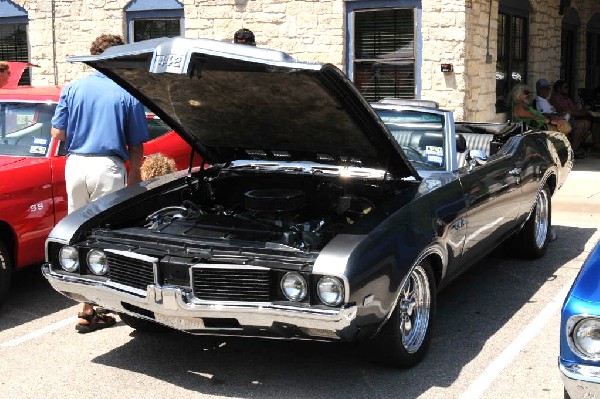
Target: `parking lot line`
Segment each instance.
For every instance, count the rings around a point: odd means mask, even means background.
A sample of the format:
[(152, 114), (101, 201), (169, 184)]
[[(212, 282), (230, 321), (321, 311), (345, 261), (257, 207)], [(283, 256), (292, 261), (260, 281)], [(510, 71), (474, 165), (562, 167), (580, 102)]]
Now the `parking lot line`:
[(67, 319), (54, 323), (43, 328), (32, 332), (22, 336), (8, 341), (1, 344), (0, 343), (0, 347), (11, 347), (16, 346), (22, 343), (59, 329), (71, 324), (73, 324), (77, 321), (77, 317), (74, 316)]
[(459, 399), (474, 399), (479, 398), (498, 376), (514, 359), (533, 338), (540, 332), (556, 311), (559, 311), (566, 296), (573, 282), (572, 278), (560, 291), (528, 325), (518, 336), (497, 358), (492, 361), (484, 371), (463, 393)]

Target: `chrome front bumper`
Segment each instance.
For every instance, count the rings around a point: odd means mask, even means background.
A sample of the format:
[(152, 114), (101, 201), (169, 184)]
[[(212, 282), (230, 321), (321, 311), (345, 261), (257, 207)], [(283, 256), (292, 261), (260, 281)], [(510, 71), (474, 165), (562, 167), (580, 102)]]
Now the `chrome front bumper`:
[[(48, 264), (43, 264), (42, 273), (55, 290), (75, 300), (93, 303), (116, 312), (126, 313), (139, 318), (154, 321), (176, 329), (198, 334), (233, 335), (248, 335), (243, 332), (250, 329), (256, 333), (250, 335), (273, 338), (273, 332), (293, 326), (299, 329), (304, 336), (287, 336), (287, 338), (336, 340), (349, 335), (354, 335), (355, 326), (353, 326), (357, 311), (356, 305), (337, 309), (319, 309), (289, 305), (268, 303), (226, 302), (200, 301), (178, 287), (162, 287), (155, 285), (149, 285), (144, 296), (140, 291), (122, 285), (54, 272)], [(218, 320), (236, 320), (239, 326), (219, 326)], [(205, 323), (205, 319), (210, 319), (212, 323)]]
[(600, 367), (594, 366), (566, 363), (562, 362), (559, 357), (559, 368), (565, 389), (572, 399), (581, 398), (600, 398)]

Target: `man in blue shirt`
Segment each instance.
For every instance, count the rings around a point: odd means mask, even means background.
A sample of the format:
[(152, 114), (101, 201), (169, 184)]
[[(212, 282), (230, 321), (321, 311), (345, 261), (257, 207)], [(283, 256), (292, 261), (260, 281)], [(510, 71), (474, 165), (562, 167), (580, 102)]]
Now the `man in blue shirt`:
[[(124, 187), (141, 181), (140, 169), (143, 157), (143, 143), (148, 140), (147, 123), (143, 106), (140, 102), (110, 79), (99, 72), (95, 72), (88, 76), (72, 82), (63, 88), (52, 122), (52, 137), (64, 141), (68, 156), (65, 168), (65, 178), (69, 213), (100, 197)], [(85, 333), (113, 325), (115, 320), (112, 316), (97, 313), (91, 304), (84, 303), (76, 328), (78, 332)], [(95, 39), (90, 49), (91, 55), (99, 55), (111, 46), (124, 44), (123, 39), (117, 35), (104, 34)], [(130, 165), (128, 175), (125, 164), (128, 160)]]

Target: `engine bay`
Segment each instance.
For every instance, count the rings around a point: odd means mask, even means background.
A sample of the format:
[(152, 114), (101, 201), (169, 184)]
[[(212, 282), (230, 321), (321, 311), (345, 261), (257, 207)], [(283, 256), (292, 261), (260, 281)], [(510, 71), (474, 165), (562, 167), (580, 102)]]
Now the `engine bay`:
[(390, 188), (384, 189), (382, 183), (376, 184), (362, 179), (320, 178), (295, 175), (263, 176), (247, 175), (198, 179), (198, 185), (182, 190), (182, 200), (178, 203), (163, 207), (147, 215), (144, 227), (155, 233), (188, 238), (201, 238), (278, 243), (306, 251), (320, 250), (339, 233), (364, 233), (381, 218), (381, 210), (390, 207), (383, 205), (395, 198)]

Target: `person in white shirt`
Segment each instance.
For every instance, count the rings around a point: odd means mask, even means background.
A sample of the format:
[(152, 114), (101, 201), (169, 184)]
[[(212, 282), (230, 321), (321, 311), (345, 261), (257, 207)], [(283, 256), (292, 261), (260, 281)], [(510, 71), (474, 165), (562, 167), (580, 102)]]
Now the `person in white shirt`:
[[(545, 79), (539, 79), (536, 83), (536, 89), (535, 108), (542, 113), (547, 116), (558, 114), (557, 113), (556, 109), (552, 106), (548, 100), (551, 91), (552, 85)], [(570, 118), (566, 117), (565, 119), (567, 120)]]

